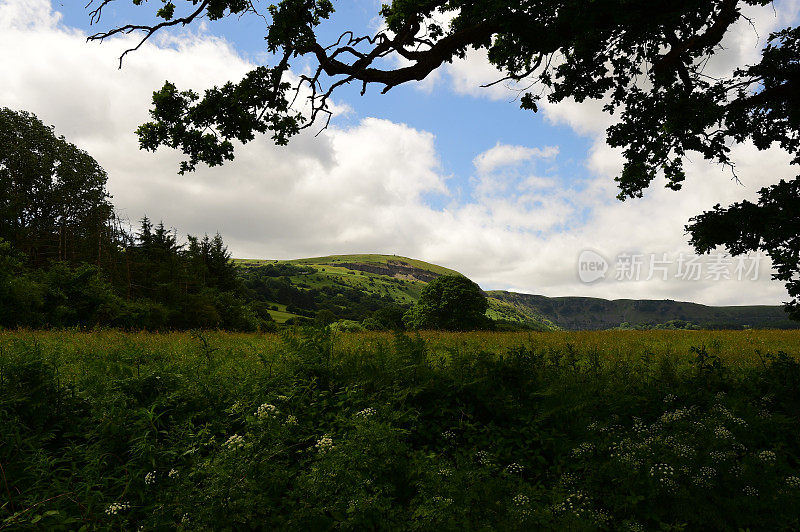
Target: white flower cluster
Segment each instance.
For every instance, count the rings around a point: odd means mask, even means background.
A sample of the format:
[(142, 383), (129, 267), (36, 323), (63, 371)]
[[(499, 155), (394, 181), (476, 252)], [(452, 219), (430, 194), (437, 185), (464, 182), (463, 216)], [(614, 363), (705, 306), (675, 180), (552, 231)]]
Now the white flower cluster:
[(514, 496), (512, 500), (512, 505), (515, 511), (520, 517), (525, 518), (529, 516), (531, 511), (530, 508), (530, 500), (528, 496), (524, 494), (519, 494)]
[(771, 414), (767, 408), (761, 408), (758, 415), (759, 415), (760, 418), (765, 419), (769, 418)]
[(800, 477), (796, 476), (790, 476), (786, 478), (786, 483), (789, 488), (794, 489), (800, 489)]
[(663, 423), (673, 423), (685, 419), (689, 417), (693, 414), (694, 407), (683, 407), (675, 410), (666, 412), (660, 416), (659, 420)]
[(510, 464), (506, 467), (506, 471), (511, 474), (520, 474), (524, 470), (523, 466), (515, 462)]
[(582, 513), (586, 512), (587, 506), (591, 503), (588, 497), (584, 492), (579, 491), (570, 494), (560, 503), (553, 506), (553, 511), (556, 513), (570, 513), (580, 517)]
[(577, 458), (584, 457), (590, 455), (594, 453), (595, 447), (593, 443), (589, 442), (583, 442), (577, 447), (572, 449), (571, 454), (572, 458)]
[(751, 497), (757, 497), (758, 495), (758, 490), (755, 488), (751, 486), (745, 486), (743, 489), (743, 493), (748, 496)]
[(453, 504), (453, 499), (448, 497), (447, 498), (440, 496), (435, 496), (431, 498), (434, 502), (440, 505), (447, 506)]
[(726, 461), (731, 459), (735, 457), (735, 453), (729, 450), (727, 451), (715, 451), (710, 451), (709, 456), (712, 461), (718, 464)]
[(333, 441), (331, 437), (326, 434), (320, 438), (317, 442), (315, 446), (319, 452), (324, 453), (330, 451), (333, 447)]
[(360, 411), (355, 414), (355, 417), (365, 419), (373, 416), (376, 414), (376, 410), (372, 407), (368, 407)]
[(456, 436), (454, 432), (450, 430), (445, 430), (447, 431), (442, 432), (442, 437), (447, 440), (455, 440)]
[(670, 448), (674, 453), (677, 456), (684, 459), (690, 459), (694, 457), (697, 451), (691, 446), (686, 444), (679, 441), (674, 441), (669, 444)]
[(641, 446), (633, 443), (628, 437), (620, 441), (612, 443), (609, 448), (610, 454), (610, 458), (617, 460), (619, 462), (632, 468), (639, 468), (642, 464), (642, 459), (635, 453)]
[(650, 469), (650, 476), (657, 480), (662, 488), (669, 492), (671, 492), (677, 489), (677, 484), (674, 479), (675, 475), (675, 471), (673, 467), (668, 464), (660, 463), (656, 463)]
[(693, 479), (695, 484), (701, 487), (712, 487), (713, 481), (717, 474), (716, 470), (710, 467), (705, 466), (701, 467), (698, 473)]
[(566, 487), (572, 487), (578, 485), (579, 479), (577, 475), (571, 472), (567, 472), (563, 474), (559, 480), (559, 485)]
[(725, 427), (720, 425), (715, 428), (714, 433), (715, 436), (720, 439), (729, 439), (733, 438), (733, 434)]
[(488, 466), (492, 463), (488, 453), (485, 451), (481, 450), (476, 452), (474, 456), (478, 463), (484, 466)]
[(530, 500), (528, 496), (524, 494), (517, 494), (512, 500), (513, 505), (518, 507), (529, 506)]
[(734, 464), (729, 467), (729, 473), (733, 476), (737, 478), (741, 477), (743, 473), (743, 470), (740, 464)]
[(444, 477), (448, 477), (452, 475), (452, 470), (449, 468), (443, 467), (439, 469), (439, 474)]
[(105, 513), (110, 516), (116, 515), (121, 512), (126, 511), (130, 509), (130, 504), (127, 502), (114, 502), (109, 505), (106, 510)]
[(244, 439), (242, 435), (234, 434), (228, 438), (228, 440), (222, 445), (229, 450), (234, 451), (240, 449), (244, 447)]
[(152, 472), (149, 472), (145, 475), (144, 480), (145, 484), (150, 485), (155, 484), (156, 480), (156, 472), (154, 471), (150, 471)]
[(285, 422), (286, 425), (297, 425), (298, 423), (297, 417), (293, 415), (288, 415)]
[(665, 396), (663, 400), (664, 404), (669, 404), (675, 401), (677, 398), (675, 395), (670, 393)]
[(177, 469), (173, 468), (169, 471), (168, 476), (170, 478), (177, 478), (179, 475), (179, 473)]
[(650, 476), (656, 478), (672, 478), (675, 473), (674, 469), (670, 464), (658, 463), (653, 465), (650, 469)]
[(777, 458), (776, 453), (770, 450), (765, 450), (758, 453), (758, 458), (765, 463), (770, 464), (774, 464)]
[(278, 411), (276, 407), (272, 404), (264, 403), (259, 406), (254, 415), (261, 420), (268, 419), (277, 415)]

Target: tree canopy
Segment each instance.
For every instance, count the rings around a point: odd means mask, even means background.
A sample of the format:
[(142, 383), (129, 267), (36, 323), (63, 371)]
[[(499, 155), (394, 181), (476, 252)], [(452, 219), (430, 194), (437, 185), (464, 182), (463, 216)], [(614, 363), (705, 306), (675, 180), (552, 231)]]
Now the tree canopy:
[[(187, 155), (180, 172), (192, 171), (199, 162), (217, 166), (234, 157), (233, 141), (248, 142), (257, 134), (269, 133), (277, 144), (284, 144), (304, 127), (325, 126), (330, 115), (330, 98), (341, 85), (358, 82), (363, 92), (376, 85), (383, 93), (409, 81), (421, 80), (446, 63), (463, 56), (470, 49), (484, 49), (505, 80), (522, 82), (521, 108), (536, 112), (539, 101), (601, 100), (605, 111), (619, 118), (606, 132), (609, 145), (623, 149), (625, 164), (617, 179), (620, 199), (640, 197), (658, 174), (665, 176), (668, 188), (679, 190), (685, 178), (684, 159), (691, 151), (736, 171), (730, 155), (731, 144), (751, 142), (760, 150), (776, 145), (788, 151), (799, 164), (800, 126), (800, 27), (786, 27), (769, 35), (757, 63), (735, 65), (730, 74), (717, 78), (706, 74), (706, 67), (748, 6), (767, 6), (771, 0), (490, 0), (396, 0), (380, 9), (383, 27), (377, 32), (356, 28), (344, 32), (333, 43), (320, 40), (320, 24), (336, 15), (331, 0), (282, 0), (264, 9), (253, 0), (163, 0), (160, 5), (130, 0), (142, 10), (151, 9), (152, 24), (126, 24), (91, 35), (95, 41), (119, 34), (143, 32), (143, 42), (160, 30), (191, 24), (202, 18), (215, 21), (231, 15), (260, 15), (265, 22), (266, 47), (273, 60), (250, 71), (243, 79), (208, 89), (202, 96), (168, 82), (153, 95), (152, 120), (138, 128), (141, 147), (150, 151), (168, 145)], [(97, 23), (113, 0), (97, 0), (91, 11), (92, 22)], [(714, 210), (688, 227), (695, 234), (722, 213)], [(791, 258), (788, 268), (797, 276), (800, 264)], [(309, 74), (302, 74), (301, 64), (314, 64)], [(310, 104), (310, 112), (301, 112), (302, 104)], [(738, 219), (737, 232), (747, 220)]]
[(486, 327), (489, 321), (485, 314), (488, 307), (487, 298), (477, 284), (462, 275), (443, 275), (434, 279), (425, 286), (421, 292), (419, 301), (405, 313), (403, 320), (409, 329), (439, 329), (460, 331), (477, 329)]

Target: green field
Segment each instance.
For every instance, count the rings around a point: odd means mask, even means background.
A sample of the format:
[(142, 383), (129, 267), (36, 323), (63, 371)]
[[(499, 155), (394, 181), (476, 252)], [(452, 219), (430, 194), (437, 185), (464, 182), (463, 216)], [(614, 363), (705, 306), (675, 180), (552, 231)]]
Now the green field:
[(791, 530), (800, 526), (796, 509), (800, 503), (800, 334), (796, 331), (637, 331), (510, 333), (335, 334), (319, 329), (288, 329), (281, 334), (71, 332), (0, 331), (0, 529), (74, 530), (78, 529), (207, 530), (234, 529), (575, 530)]

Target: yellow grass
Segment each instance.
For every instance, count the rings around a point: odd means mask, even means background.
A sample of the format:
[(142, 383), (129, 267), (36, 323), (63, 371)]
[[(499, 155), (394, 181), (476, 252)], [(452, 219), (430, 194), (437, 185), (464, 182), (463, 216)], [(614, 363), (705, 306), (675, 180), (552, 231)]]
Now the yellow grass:
[[(432, 354), (444, 354), (455, 349), (463, 352), (486, 351), (501, 353), (514, 346), (524, 345), (539, 350), (564, 352), (571, 348), (578, 354), (594, 352), (608, 359), (638, 358), (647, 353), (655, 355), (687, 355), (691, 346), (705, 346), (708, 352), (719, 356), (732, 366), (747, 366), (761, 363), (757, 351), (762, 353), (783, 351), (795, 357), (800, 357), (800, 331), (759, 330), (739, 331), (655, 331), (605, 331), (509, 333), (478, 332), (460, 333), (431, 331), (421, 332)], [(132, 348), (143, 353), (154, 352), (181, 357), (197, 352), (203, 342), (186, 332), (164, 333), (128, 333), (112, 330), (84, 332), (72, 331), (20, 331), (0, 331), (0, 350), (7, 343), (22, 340), (38, 343), (48, 351), (56, 351), (68, 359), (72, 353), (89, 352), (130, 353)], [(257, 352), (276, 353), (282, 342), (278, 334), (253, 334), (207, 331), (202, 333), (215, 353), (229, 353), (233, 356), (252, 355)], [(379, 344), (390, 344), (393, 340), (392, 333), (369, 332), (365, 333), (337, 333), (335, 340), (336, 349), (344, 351), (368, 350)]]

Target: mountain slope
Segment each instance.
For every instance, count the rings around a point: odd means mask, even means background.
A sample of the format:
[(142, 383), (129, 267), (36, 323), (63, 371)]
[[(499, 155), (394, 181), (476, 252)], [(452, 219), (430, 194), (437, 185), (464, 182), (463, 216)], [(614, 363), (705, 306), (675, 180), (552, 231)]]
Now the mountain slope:
[(585, 297), (551, 297), (502, 291), (489, 291), (489, 296), (514, 307), (521, 313), (542, 317), (567, 330), (592, 330), (613, 328), (625, 323), (632, 325), (650, 325), (663, 324), (673, 320), (687, 321), (705, 328), (739, 328), (743, 327), (764, 328), (798, 328), (800, 323), (789, 320), (782, 306), (708, 306), (694, 303), (669, 300), (609, 300)]

